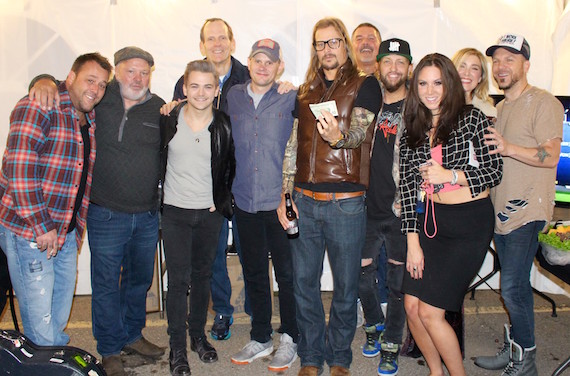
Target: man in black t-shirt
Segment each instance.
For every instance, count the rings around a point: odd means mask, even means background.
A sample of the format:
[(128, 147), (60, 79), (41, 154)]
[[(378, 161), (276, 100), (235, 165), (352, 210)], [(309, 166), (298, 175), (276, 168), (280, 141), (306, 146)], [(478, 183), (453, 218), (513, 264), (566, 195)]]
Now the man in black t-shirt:
[[(366, 322), (364, 328), (367, 340), (362, 349), (363, 356), (372, 357), (381, 354), (378, 374), (387, 375), (395, 375), (398, 371), (398, 356), (405, 320), (405, 314), (401, 287), (403, 279), (406, 254), (406, 238), (400, 230), (398, 185), (399, 181), (399, 138), (404, 127), (402, 113), (407, 92), (406, 82), (412, 71), (412, 61), (409, 45), (406, 41), (394, 38), (381, 42), (378, 57), (380, 79), (384, 90), (384, 103), (377, 118), (374, 134), (370, 167), (370, 182), (366, 197), (367, 211), (366, 238), (362, 254), (359, 292)], [(387, 255), (387, 276), (386, 283), (389, 289), (386, 321), (382, 314), (376, 278), (378, 266), (379, 252), (383, 251), (384, 244)], [(379, 343), (380, 334), (384, 329), (384, 336)]]

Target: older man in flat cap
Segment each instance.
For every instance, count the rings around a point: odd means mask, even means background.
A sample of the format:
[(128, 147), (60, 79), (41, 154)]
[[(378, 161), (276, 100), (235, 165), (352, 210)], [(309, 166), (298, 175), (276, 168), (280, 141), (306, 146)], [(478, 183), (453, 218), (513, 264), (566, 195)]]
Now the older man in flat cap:
[[(125, 47), (115, 53), (115, 77), (109, 84), (105, 95), (96, 108), (96, 125), (97, 157), (94, 167), (91, 198), (87, 220), (88, 236), (91, 255), (92, 313), (93, 333), (97, 341), (97, 349), (103, 358), (103, 364), (108, 376), (125, 375), (120, 356), (121, 350), (151, 358), (162, 357), (164, 349), (149, 342), (142, 335), (146, 314), (146, 293), (152, 282), (155, 253), (158, 239), (158, 200), (160, 132), (159, 126), (160, 108), (165, 101), (148, 90), (154, 60), (151, 54), (137, 47)], [(53, 98), (54, 93), (47, 94), (54, 86), (52, 80), (39, 80), (29, 95), (36, 94), (36, 98)], [(51, 106), (52, 101), (48, 100), (44, 105)]]

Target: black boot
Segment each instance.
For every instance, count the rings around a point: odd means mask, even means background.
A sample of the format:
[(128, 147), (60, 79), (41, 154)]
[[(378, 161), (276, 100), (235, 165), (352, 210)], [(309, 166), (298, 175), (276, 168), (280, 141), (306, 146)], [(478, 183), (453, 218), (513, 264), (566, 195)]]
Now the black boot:
[(216, 362), (218, 359), (217, 353), (215, 349), (207, 340), (206, 336), (202, 335), (201, 337), (191, 337), (191, 350), (198, 353), (200, 360), (205, 363), (209, 363)]
[(171, 350), (169, 358), (170, 367), (170, 371), (171, 375), (176, 376), (191, 376), (191, 370), (188, 363), (187, 356), (187, 352), (186, 348), (181, 349)]

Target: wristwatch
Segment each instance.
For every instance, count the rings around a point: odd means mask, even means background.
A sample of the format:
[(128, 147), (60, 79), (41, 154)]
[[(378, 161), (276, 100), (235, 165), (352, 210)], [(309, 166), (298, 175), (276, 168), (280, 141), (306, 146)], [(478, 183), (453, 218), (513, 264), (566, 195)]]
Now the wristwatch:
[(458, 180), (458, 175), (457, 171), (453, 169), (452, 171), (451, 169), (452, 175), (452, 180), (450, 182), (451, 185), (456, 185)]
[(331, 143), (329, 143), (330, 146), (335, 149), (340, 149), (346, 142), (346, 136), (345, 134), (341, 132), (341, 137), (337, 140)]

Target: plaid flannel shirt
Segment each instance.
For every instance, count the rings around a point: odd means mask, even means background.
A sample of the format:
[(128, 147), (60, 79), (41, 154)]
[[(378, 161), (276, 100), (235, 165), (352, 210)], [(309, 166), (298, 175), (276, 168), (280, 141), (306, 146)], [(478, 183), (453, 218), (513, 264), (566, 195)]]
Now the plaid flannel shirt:
[[(449, 142), (442, 146), (442, 166), (447, 169), (461, 170), (465, 174), (472, 197), (476, 197), (486, 189), (498, 185), (502, 177), (502, 157), (498, 154), (489, 154), (491, 147), (484, 145), (484, 136), (487, 127), (491, 125), (486, 116), (478, 109), (473, 107), (459, 120), (457, 128), (451, 132)], [(427, 133), (424, 142), (420, 147), (413, 149), (407, 145), (407, 131), (404, 130), (400, 145), (400, 190), (402, 202), (402, 209), (401, 216), (403, 233), (414, 232), (419, 232), (419, 227), (416, 210), (416, 205), (418, 194), (422, 180), (418, 167), (432, 157)], [(479, 165), (475, 166), (469, 163), (470, 151), (471, 145)]]
[[(10, 128), (0, 176), (0, 223), (20, 237), (33, 241), (38, 237), (56, 228), (60, 247), (64, 243), (68, 227), (72, 217), (76, 196), (79, 188), (84, 161), (83, 154), (83, 143), (78, 116), (71, 102), (65, 83), (63, 81), (58, 88), (61, 100), (60, 106), (49, 111), (42, 110), (36, 102), (30, 102), (28, 95), (19, 101), (10, 116)], [(85, 191), (77, 217), (76, 225), (78, 248), (84, 231), (96, 151), (94, 135), (95, 127), (95, 114), (93, 109), (86, 117), (91, 146)]]

